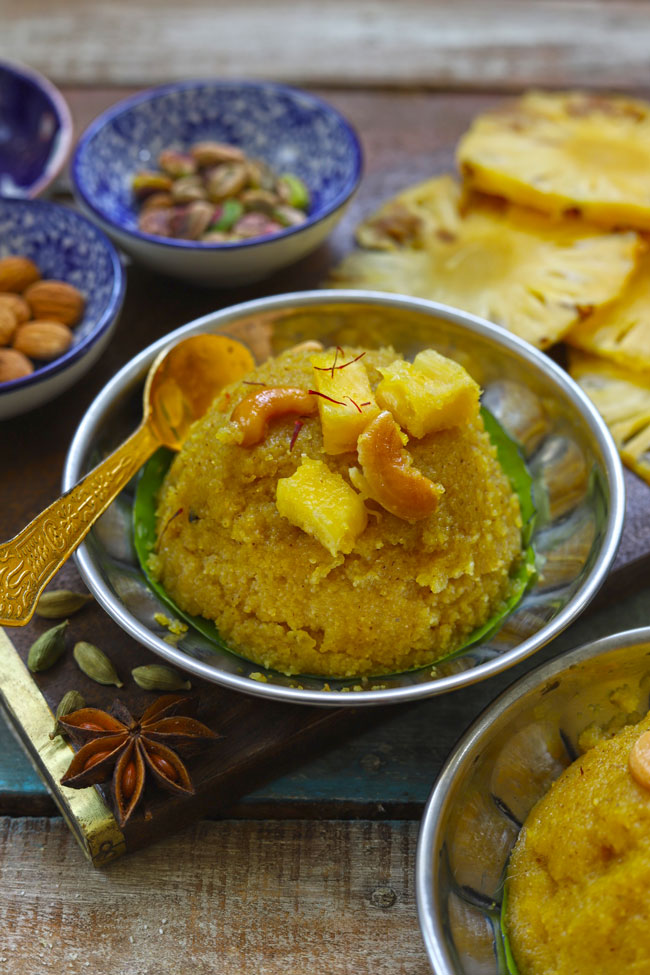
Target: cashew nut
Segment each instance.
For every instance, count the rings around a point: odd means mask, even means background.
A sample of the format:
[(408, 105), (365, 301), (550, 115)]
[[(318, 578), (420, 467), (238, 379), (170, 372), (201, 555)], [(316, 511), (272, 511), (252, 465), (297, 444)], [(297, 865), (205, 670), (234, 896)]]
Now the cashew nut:
[(233, 410), (231, 419), (242, 431), (243, 436), (240, 442), (242, 446), (251, 447), (264, 440), (269, 421), (288, 414), (310, 415), (316, 412), (317, 406), (315, 399), (302, 389), (290, 387), (270, 387), (251, 392)]
[(390, 412), (382, 411), (368, 426), (358, 439), (358, 456), (370, 495), (388, 511), (400, 518), (411, 521), (425, 518), (435, 511), (440, 497), (444, 492), (444, 487), (432, 481), (412, 466), (412, 459), (403, 446), (398, 426)]

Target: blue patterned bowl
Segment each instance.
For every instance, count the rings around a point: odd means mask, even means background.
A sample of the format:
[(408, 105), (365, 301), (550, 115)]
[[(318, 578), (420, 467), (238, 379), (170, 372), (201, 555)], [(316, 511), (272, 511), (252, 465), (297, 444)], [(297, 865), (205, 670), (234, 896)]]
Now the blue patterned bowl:
[[(88, 213), (135, 259), (158, 271), (206, 285), (228, 286), (258, 280), (306, 255), (321, 243), (338, 220), (361, 179), (362, 151), (354, 130), (334, 108), (311, 94), (272, 83), (205, 80), (169, 85), (149, 90), (118, 103), (93, 122), (80, 140), (72, 162), (72, 176), (76, 194)], [(248, 155), (266, 160), (276, 172), (293, 171), (308, 185), (313, 200), (307, 222), (265, 238), (218, 244), (163, 238), (139, 232), (131, 187), (132, 177), (140, 169), (155, 167), (159, 152), (164, 148), (187, 148), (194, 142), (211, 139), (239, 145)]]
[(47, 79), (32, 69), (22, 65), (0, 62), (0, 197), (33, 198), (43, 192), (57, 176), (66, 161), (72, 143), (73, 127), (69, 109), (62, 95)]
[(49, 202), (0, 198), (0, 258), (11, 255), (25, 255), (36, 263), (44, 278), (53, 278), (66, 281), (78, 288), (87, 299), (82, 321), (75, 327), (73, 344), (61, 357), (42, 365), (31, 374), (21, 379), (0, 383), (0, 420), (25, 412), (51, 399), (68, 388), (90, 368), (104, 349), (117, 322), (125, 292), (125, 277), (117, 252), (102, 232), (88, 220), (73, 210)]

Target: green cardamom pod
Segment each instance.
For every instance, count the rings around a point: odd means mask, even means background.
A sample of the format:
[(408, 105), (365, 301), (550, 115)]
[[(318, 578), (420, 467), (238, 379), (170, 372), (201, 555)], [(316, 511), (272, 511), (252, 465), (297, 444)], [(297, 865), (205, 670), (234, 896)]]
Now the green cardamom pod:
[(28, 654), (27, 665), (30, 671), (37, 672), (47, 670), (57, 661), (64, 651), (65, 647), (64, 633), (68, 623), (68, 619), (41, 634), (32, 645)]
[(118, 687), (124, 687), (110, 659), (104, 652), (94, 645), (84, 641), (80, 641), (75, 646), (73, 651), (74, 659), (81, 670), (90, 678), (96, 682), (105, 685), (114, 685)]
[(94, 598), (89, 594), (79, 593), (68, 590), (62, 589), (48, 591), (42, 594), (38, 602), (35, 613), (42, 618), (61, 619), (72, 615)]
[(136, 684), (144, 690), (161, 691), (189, 690), (192, 684), (181, 673), (170, 667), (156, 664), (135, 667), (131, 673)]
[(64, 733), (59, 721), (60, 718), (85, 707), (86, 703), (82, 695), (77, 690), (71, 690), (66, 693), (61, 700), (55, 712), (55, 721), (53, 729), (49, 736), (51, 740)]

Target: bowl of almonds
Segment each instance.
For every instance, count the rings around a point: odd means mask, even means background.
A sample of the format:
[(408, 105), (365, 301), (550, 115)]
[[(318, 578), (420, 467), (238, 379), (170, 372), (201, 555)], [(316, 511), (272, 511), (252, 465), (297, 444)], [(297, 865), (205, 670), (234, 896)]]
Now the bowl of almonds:
[(315, 95), (273, 83), (207, 80), (178, 83), (148, 90), (121, 101), (95, 120), (80, 138), (71, 167), (74, 189), (81, 206), (131, 257), (154, 270), (200, 284), (224, 287), (259, 280), (305, 256), (323, 242), (342, 215), (361, 178), (362, 152), (355, 131), (338, 111)]
[(67, 389), (91, 367), (105, 347), (116, 324), (124, 295), (124, 274), (117, 252), (102, 232), (82, 216), (70, 209), (49, 202), (0, 198), (0, 419), (5, 419), (35, 408)]

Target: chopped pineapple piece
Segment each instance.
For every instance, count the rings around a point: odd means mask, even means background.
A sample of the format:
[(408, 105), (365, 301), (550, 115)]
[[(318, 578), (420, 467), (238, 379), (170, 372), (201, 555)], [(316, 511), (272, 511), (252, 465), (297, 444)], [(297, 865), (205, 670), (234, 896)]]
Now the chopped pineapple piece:
[(355, 450), (358, 437), (379, 412), (362, 358), (354, 361), (354, 355), (344, 358), (330, 350), (325, 354), (315, 356), (310, 360), (314, 368), (315, 389), (321, 394), (318, 399), (325, 453), (333, 455)]
[(619, 450), (623, 462), (640, 476), (650, 483), (650, 376), (632, 372), (604, 359), (570, 349), (569, 372), (593, 402), (607, 424)]
[(316, 538), (333, 556), (340, 552), (347, 554), (351, 552), (356, 539), (365, 529), (367, 522), (367, 511), (362, 499), (344, 479), (341, 475), (333, 471), (322, 461), (306, 458), (291, 477), (279, 479), (277, 484), (276, 503), (279, 513), (297, 527)]
[(650, 251), (639, 259), (637, 268), (619, 299), (595, 312), (573, 327), (565, 338), (568, 343), (613, 360), (634, 370), (650, 372)]
[(504, 197), (520, 205), (531, 206), (553, 216), (559, 216), (569, 209), (578, 209), (584, 218), (611, 228), (624, 226), (650, 230), (650, 195), (648, 191), (648, 173), (650, 169), (650, 105), (642, 101), (576, 92), (557, 93), (533, 91), (506, 105), (476, 118), (458, 146), (458, 163), (469, 186)]
[(411, 187), (360, 228), (356, 239), (364, 241), (363, 230), (379, 221), (384, 210), (399, 202), (417, 214), (420, 228), (417, 242), (402, 247), (390, 234), (383, 250), (355, 250), (332, 272), (331, 283), (338, 287), (354, 287), (396, 292), (434, 300), (471, 312), (504, 327), (542, 349), (559, 340), (587, 311), (618, 298), (632, 271), (642, 246), (637, 233), (604, 233), (573, 217), (557, 220), (477, 194), (465, 198), (458, 184), (448, 175)]
[(427, 350), (418, 354), (412, 363), (397, 360), (387, 367), (380, 368), (383, 378), (375, 392), (377, 402), (382, 408), (390, 411), (399, 424), (412, 436), (419, 438), (435, 431), (465, 424), (478, 414), (480, 388), (462, 366), (432, 350)]

